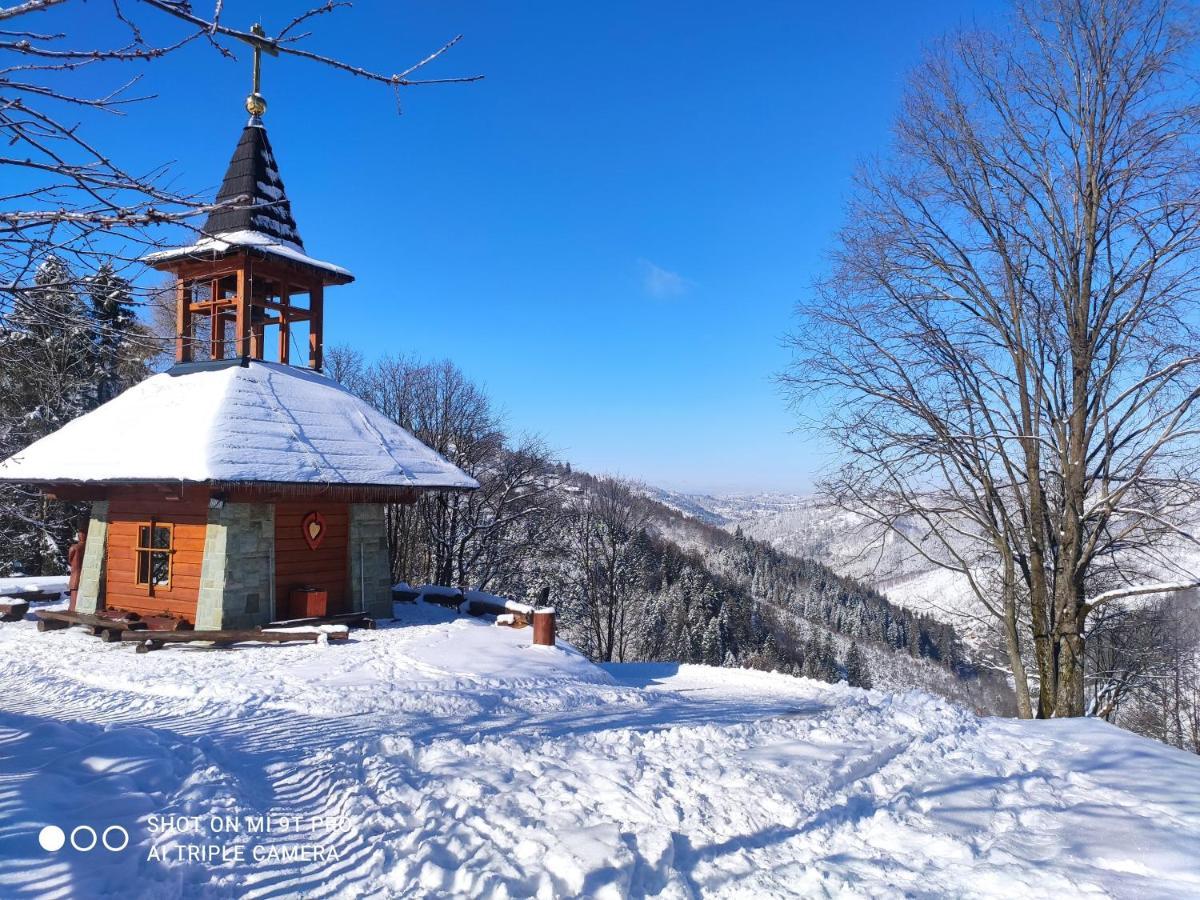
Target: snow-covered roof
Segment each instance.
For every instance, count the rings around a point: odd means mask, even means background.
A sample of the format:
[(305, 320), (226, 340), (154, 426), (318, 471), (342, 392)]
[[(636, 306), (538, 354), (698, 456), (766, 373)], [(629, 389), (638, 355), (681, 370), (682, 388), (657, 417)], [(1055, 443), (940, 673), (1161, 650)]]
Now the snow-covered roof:
[(241, 248), (250, 249), (329, 272), (347, 280), (353, 279), (353, 275), (345, 268), (307, 255), (300, 246), (253, 230), (244, 230), (203, 237), (189, 246), (159, 251), (142, 257), (146, 263), (154, 264), (187, 257), (205, 257), (222, 254)]
[(280, 483), (314, 485), (470, 489), (479, 486), (476, 481), (369, 405), (326, 376), (309, 370), (272, 362), (229, 360), (218, 363), (185, 365), (143, 381), (92, 412), (73, 421), (0, 464), (0, 481), (109, 483), (159, 481), (219, 483)]

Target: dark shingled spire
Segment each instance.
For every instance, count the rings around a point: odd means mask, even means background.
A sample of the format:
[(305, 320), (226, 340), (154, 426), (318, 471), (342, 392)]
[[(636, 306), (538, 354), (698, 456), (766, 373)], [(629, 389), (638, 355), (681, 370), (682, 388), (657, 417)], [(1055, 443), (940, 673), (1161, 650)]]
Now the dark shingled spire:
[(216, 198), (216, 202), (232, 201), (243, 196), (251, 198), (252, 205), (213, 211), (209, 216), (203, 231), (210, 236), (240, 231), (253, 231), (303, 247), (265, 129), (255, 118), (244, 129)]

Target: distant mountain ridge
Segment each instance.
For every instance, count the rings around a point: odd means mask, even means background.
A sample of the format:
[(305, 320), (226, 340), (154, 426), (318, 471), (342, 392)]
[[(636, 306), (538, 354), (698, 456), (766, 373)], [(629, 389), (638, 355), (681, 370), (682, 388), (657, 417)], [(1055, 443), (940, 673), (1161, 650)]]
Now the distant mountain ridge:
[[(952, 625), (968, 646), (978, 649), (996, 640), (990, 617), (961, 574), (939, 567), (912, 547), (909, 542), (854, 513), (831, 505), (812, 495), (759, 493), (723, 495), (691, 494), (646, 487), (647, 495), (687, 517), (762, 541), (791, 556), (815, 560), (840, 575), (849, 577), (882, 593), (893, 604)], [(1174, 553), (1181, 571), (1200, 571), (1200, 552), (1195, 545), (1182, 540)], [(905, 535), (918, 545), (927, 532), (924, 525), (914, 520), (905, 529)], [(1163, 581), (1179, 580), (1178, 571), (1163, 571)], [(936, 556), (936, 541), (929, 541), (927, 552)]]
[(720, 495), (679, 492), (653, 486), (645, 485), (644, 490), (647, 496), (675, 509), (682, 514), (714, 525), (725, 526), (748, 522), (800, 508), (813, 502), (813, 498), (807, 495), (769, 492)]
[(759, 493), (719, 495), (680, 493), (646, 485), (646, 495), (688, 517), (732, 531), (739, 529), (746, 535), (770, 544), (777, 549), (795, 556), (817, 560), (841, 574), (871, 582), (883, 571), (890, 577), (914, 569), (913, 561), (897, 548), (885, 554), (893, 558), (879, 559), (880, 554), (867, 552), (874, 546), (887, 547), (888, 539), (861, 517), (830, 505), (814, 495)]

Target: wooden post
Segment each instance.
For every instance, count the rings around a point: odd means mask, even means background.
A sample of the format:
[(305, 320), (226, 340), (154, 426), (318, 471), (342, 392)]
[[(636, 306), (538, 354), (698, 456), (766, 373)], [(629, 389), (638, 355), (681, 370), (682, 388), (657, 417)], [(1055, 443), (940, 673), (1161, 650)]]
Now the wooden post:
[(555, 608), (535, 609), (532, 615), (533, 629), (533, 641), (534, 645), (555, 646), (556, 618)]
[(320, 371), (323, 367), (323, 284), (317, 283), (310, 287), (309, 350), (309, 368)]
[(175, 359), (178, 364), (192, 361), (192, 337), (191, 318), (187, 286), (185, 281), (182, 277), (177, 280), (176, 289), (176, 342)]
[(224, 337), (225, 329), (229, 316), (223, 312), (215, 316), (212, 346), (212, 354), (214, 359), (224, 359), (224, 354), (225, 341)]
[(286, 365), (289, 361), (290, 337), (290, 328), (288, 314), (288, 310), (290, 303), (290, 285), (285, 282), (281, 285), (280, 298), (281, 308), (279, 312), (279, 361)]
[(239, 357), (246, 357), (250, 351), (249, 341), (250, 321), (249, 293), (250, 283), (246, 269), (242, 267), (237, 270), (237, 298), (235, 320), (235, 355)]
[(219, 341), (218, 330), (220, 319), (218, 312), (218, 302), (219, 280), (215, 278), (211, 281), (210, 310), (209, 320), (210, 334), (209, 343), (210, 359), (219, 359), (218, 350)]
[(83, 561), (86, 548), (86, 530), (78, 530), (76, 534), (76, 542), (72, 544), (68, 551), (69, 580), (68, 584), (69, 596), (69, 611), (75, 611), (77, 601), (78, 589), (81, 578)]
[(264, 359), (265, 325), (260, 322), (251, 325), (250, 344), (250, 356), (255, 359)]

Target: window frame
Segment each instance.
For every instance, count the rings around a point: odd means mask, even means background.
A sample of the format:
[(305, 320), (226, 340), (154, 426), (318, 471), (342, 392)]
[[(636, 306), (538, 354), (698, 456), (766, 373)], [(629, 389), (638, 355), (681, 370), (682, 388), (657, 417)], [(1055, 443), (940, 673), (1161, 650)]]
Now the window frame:
[[(149, 596), (154, 596), (156, 589), (170, 591), (173, 579), (174, 533), (174, 523), (161, 521), (155, 518), (137, 523), (137, 529), (135, 533), (134, 582), (136, 586), (145, 587)], [(165, 555), (167, 566), (166, 581), (155, 584), (153, 580), (153, 559), (155, 554)], [(168, 534), (166, 547), (153, 547), (155, 529), (166, 529)], [(142, 580), (142, 554), (147, 554), (147, 580)], [(143, 546), (141, 538), (143, 528), (148, 529), (149, 545)]]

